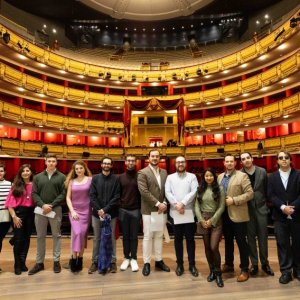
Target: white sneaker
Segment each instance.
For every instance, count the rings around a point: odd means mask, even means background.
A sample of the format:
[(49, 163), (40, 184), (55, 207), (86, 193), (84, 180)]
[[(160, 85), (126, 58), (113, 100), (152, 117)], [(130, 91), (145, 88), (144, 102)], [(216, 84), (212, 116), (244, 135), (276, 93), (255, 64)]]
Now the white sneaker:
[(120, 268), (121, 271), (125, 271), (128, 267), (130, 263), (130, 260), (128, 259), (124, 259), (124, 260), (121, 265)]
[(139, 267), (137, 263), (137, 260), (133, 259), (131, 259), (130, 263), (132, 271), (135, 272), (137, 272), (139, 269)]

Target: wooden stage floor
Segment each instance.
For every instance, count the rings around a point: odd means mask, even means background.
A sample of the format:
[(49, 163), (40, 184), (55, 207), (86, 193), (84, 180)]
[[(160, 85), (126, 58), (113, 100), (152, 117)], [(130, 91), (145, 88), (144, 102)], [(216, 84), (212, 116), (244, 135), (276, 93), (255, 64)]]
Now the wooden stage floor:
[[(208, 269), (204, 253), (203, 240), (196, 239), (196, 262), (199, 272), (199, 278), (192, 277), (187, 270), (182, 277), (177, 277), (175, 273), (176, 260), (175, 258), (173, 240), (168, 244), (164, 243), (164, 261), (172, 268), (170, 273), (155, 271), (152, 261), (151, 268), (151, 273), (149, 277), (143, 277), (141, 270), (143, 265), (141, 252), (142, 240), (139, 241), (138, 259), (140, 271), (136, 273), (132, 272), (130, 268), (123, 272), (119, 270), (122, 259), (122, 249), (121, 240), (117, 241), (118, 272), (114, 274), (101, 275), (97, 273), (89, 275), (87, 271), (91, 261), (92, 240), (89, 240), (87, 249), (84, 258), (84, 270), (78, 274), (73, 274), (64, 268), (60, 274), (54, 274), (52, 268), (52, 238), (47, 238), (47, 249), (45, 265), (45, 271), (29, 277), (26, 272), (17, 277), (13, 272), (13, 256), (12, 249), (6, 237), (0, 257), (0, 265), (3, 271), (0, 275), (0, 299), (34, 300), (43, 299), (116, 299), (120, 300), (131, 299), (141, 300), (152, 299), (204, 299), (208, 300), (212, 299), (233, 300), (254, 299), (291, 300), (300, 298), (300, 281), (294, 280), (287, 285), (279, 284), (278, 279), (280, 275), (277, 257), (275, 240), (269, 240), (269, 256), (270, 264), (275, 272), (275, 277), (265, 276), (261, 271), (257, 277), (250, 278), (247, 282), (241, 283), (236, 282), (239, 260), (236, 254), (235, 275), (224, 274), (224, 288), (218, 288), (214, 282), (210, 283), (206, 281)], [(62, 240), (62, 251), (61, 264), (67, 263), (69, 257), (70, 239), (65, 236)], [(36, 252), (36, 240), (33, 236), (27, 264), (30, 269), (34, 265)], [(224, 256), (224, 241), (220, 245), (222, 259)], [(185, 263), (185, 270), (189, 269), (187, 263)]]

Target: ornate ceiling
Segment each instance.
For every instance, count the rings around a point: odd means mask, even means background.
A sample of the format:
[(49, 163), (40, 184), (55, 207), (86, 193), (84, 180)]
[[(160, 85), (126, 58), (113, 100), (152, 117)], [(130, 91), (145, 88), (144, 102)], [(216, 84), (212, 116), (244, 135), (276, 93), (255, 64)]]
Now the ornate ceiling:
[(187, 16), (204, 7), (215, 0), (81, 0), (79, 1), (96, 10), (109, 15), (114, 18), (119, 19), (124, 19), (144, 21), (164, 20), (182, 16)]

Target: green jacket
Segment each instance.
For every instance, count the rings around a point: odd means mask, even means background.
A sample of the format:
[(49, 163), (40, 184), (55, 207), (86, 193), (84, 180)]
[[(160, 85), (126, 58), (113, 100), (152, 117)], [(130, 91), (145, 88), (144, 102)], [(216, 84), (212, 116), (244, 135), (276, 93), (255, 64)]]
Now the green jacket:
[(57, 170), (54, 172), (50, 179), (48, 178), (48, 174), (46, 170), (36, 175), (33, 180), (32, 195), (33, 200), (37, 206), (41, 207), (45, 204), (51, 204), (53, 207), (61, 205), (62, 201), (65, 199), (66, 193), (65, 189), (64, 184), (66, 178), (64, 174), (63, 174)]

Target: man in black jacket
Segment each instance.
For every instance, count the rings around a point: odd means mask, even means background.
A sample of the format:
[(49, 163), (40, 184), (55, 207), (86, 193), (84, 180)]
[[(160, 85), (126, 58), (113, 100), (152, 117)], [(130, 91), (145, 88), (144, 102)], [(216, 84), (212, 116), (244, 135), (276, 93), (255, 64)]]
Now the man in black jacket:
[(280, 270), (282, 274), (278, 281), (282, 284), (286, 284), (292, 281), (292, 271), (295, 278), (297, 278), (300, 282), (300, 197), (300, 172), (291, 167), (291, 154), (285, 151), (280, 151), (277, 156), (277, 161), (279, 170), (271, 174), (268, 181), (268, 196), (274, 206), (272, 216), (274, 220), (274, 225), (277, 245)]
[(102, 172), (99, 174), (94, 176), (92, 180), (89, 194), (92, 208), (92, 225), (94, 234), (93, 245), (92, 264), (88, 272), (90, 274), (94, 273), (98, 268), (98, 257), (100, 241), (101, 227), (101, 221), (105, 216), (105, 214), (109, 214), (111, 217), (112, 237), (112, 247), (113, 249), (110, 272), (115, 273), (117, 269), (116, 266), (116, 246), (115, 233), (116, 219), (118, 215), (118, 205), (120, 197), (120, 185), (118, 177), (113, 174), (112, 173), (113, 162), (111, 158), (107, 157), (103, 157), (101, 164)]

